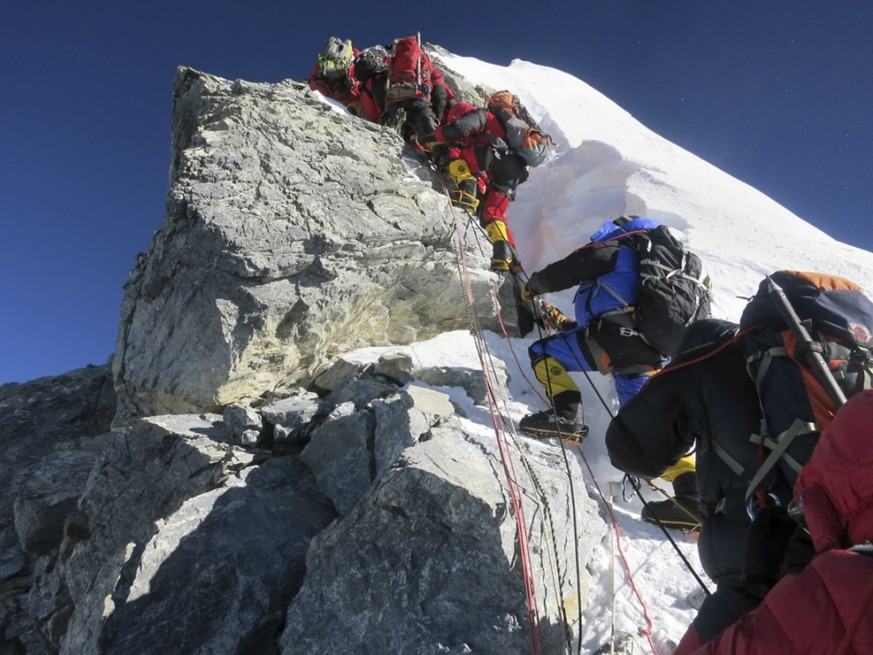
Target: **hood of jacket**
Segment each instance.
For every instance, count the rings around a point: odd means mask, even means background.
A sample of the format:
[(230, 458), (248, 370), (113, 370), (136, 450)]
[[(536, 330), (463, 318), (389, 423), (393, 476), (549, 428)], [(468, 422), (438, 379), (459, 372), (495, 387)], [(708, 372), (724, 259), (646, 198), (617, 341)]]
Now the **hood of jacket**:
[[(606, 220), (591, 237), (591, 243), (597, 243), (609, 240), (623, 233), (628, 233), (639, 230), (647, 230), (656, 228), (662, 225), (657, 221), (650, 218), (636, 216), (620, 217), (627, 220), (614, 219), (616, 220)], [(616, 221), (622, 222), (621, 225), (616, 224)]]
[(848, 547), (873, 542), (873, 445), (873, 389), (856, 394), (838, 411), (833, 420), (823, 432), (809, 460), (802, 470), (795, 485), (794, 496), (802, 502), (805, 521), (817, 551)]

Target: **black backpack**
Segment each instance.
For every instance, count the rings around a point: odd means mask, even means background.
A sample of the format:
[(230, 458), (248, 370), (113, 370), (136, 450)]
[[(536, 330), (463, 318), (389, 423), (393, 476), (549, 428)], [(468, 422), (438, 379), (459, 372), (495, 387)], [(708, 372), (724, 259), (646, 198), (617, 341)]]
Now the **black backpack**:
[(873, 375), (873, 304), (855, 283), (840, 277), (825, 274), (778, 270), (763, 280), (741, 315), (739, 341), (756, 387), (763, 417), (761, 434), (751, 438), (759, 446), (761, 463), (747, 493), (749, 501), (754, 495), (773, 494), (784, 504), (791, 500), (793, 487), (800, 469), (808, 461), (821, 433), (844, 400), (870, 386)]
[(389, 61), (390, 55), (388, 51), (384, 46), (376, 45), (363, 50), (358, 56), (355, 61), (354, 68), (354, 74), (357, 80), (362, 83), (375, 75), (387, 73), (389, 66)]
[(621, 244), (634, 250), (639, 258), (639, 279), (634, 312), (634, 324), (636, 329), (649, 344), (664, 355), (672, 356), (677, 353), (684, 328), (693, 322), (710, 316), (712, 283), (699, 256), (689, 251), (672, 235), (667, 227), (663, 225), (652, 229), (630, 234), (621, 238)]

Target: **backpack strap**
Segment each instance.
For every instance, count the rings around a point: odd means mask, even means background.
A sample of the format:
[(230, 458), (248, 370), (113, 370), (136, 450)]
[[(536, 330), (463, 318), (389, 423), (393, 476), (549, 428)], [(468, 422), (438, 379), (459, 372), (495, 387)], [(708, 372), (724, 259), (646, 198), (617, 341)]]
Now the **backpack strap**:
[(770, 448), (770, 453), (759, 467), (749, 484), (745, 495), (747, 503), (761, 486), (764, 479), (774, 467), (780, 458), (784, 459), (792, 469), (799, 473), (803, 466), (785, 452), (794, 439), (798, 436), (819, 431), (815, 424), (796, 419), (794, 423), (774, 440), (760, 435), (751, 435), (750, 442), (758, 444), (759, 448)]
[[(803, 466), (785, 452), (796, 437), (818, 431), (817, 427), (814, 423), (806, 422), (796, 419), (789, 428), (775, 438), (770, 438), (763, 429), (761, 435), (755, 434), (750, 435), (750, 442), (757, 445), (762, 455), (765, 448), (770, 451), (767, 457), (762, 461), (747, 488), (745, 496), (748, 505), (755, 494), (761, 496), (766, 495), (763, 486), (763, 481), (781, 458), (794, 470), (798, 473)], [(756, 353), (746, 359), (748, 365), (760, 360), (760, 364), (754, 381), (757, 390), (766, 375), (770, 366), (776, 357), (791, 357), (784, 346), (774, 346), (763, 352)], [(765, 409), (761, 406), (762, 417)]]
[(735, 475), (740, 476), (744, 473), (745, 470), (743, 466), (715, 441), (710, 439), (707, 442), (710, 447), (725, 464), (732, 470)]
[(591, 298), (592, 300), (601, 289), (617, 300), (621, 305), (621, 307), (606, 313), (604, 315), (616, 313), (627, 313), (630, 309), (630, 303), (609, 285), (602, 282), (602, 281), (599, 277), (595, 282), (596, 290), (592, 293)]
[[(763, 447), (771, 451), (771, 455), (777, 452), (788, 464), (795, 472), (799, 473), (803, 465), (786, 452), (792, 440), (798, 436), (814, 433), (819, 431), (815, 423), (811, 422), (805, 422), (797, 418), (794, 423), (775, 440), (765, 436), (754, 434), (751, 435), (750, 442)], [(767, 466), (769, 458), (761, 465)], [(772, 468), (772, 463), (768, 468)]]

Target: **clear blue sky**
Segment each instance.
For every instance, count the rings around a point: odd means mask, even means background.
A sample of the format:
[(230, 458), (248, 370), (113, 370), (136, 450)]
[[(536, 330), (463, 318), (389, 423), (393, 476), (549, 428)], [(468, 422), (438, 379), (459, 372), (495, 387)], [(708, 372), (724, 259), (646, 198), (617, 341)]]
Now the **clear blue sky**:
[(326, 37), (335, 33), (363, 47), (420, 31), (424, 40), (503, 66), (515, 57), (565, 70), (597, 88), (655, 131), (755, 187), (840, 240), (873, 251), (873, 128), (873, 0), (578, 0), (527, 2), (306, 2), (299, 0), (154, 0), (147, 2), (33, 0), (5, 3), (0, 11), (0, 294), (0, 383), (28, 380), (106, 361), (114, 349), (123, 285), (139, 251), (148, 250), (153, 232), (162, 225), (170, 155), (171, 90), (176, 67), (183, 64), (224, 77), (268, 82), (305, 77)]

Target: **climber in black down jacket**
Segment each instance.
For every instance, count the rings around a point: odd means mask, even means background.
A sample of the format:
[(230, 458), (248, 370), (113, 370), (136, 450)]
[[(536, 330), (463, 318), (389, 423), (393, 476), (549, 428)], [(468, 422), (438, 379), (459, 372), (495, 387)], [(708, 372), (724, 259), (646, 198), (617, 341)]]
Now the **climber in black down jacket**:
[(693, 628), (705, 642), (759, 602), (758, 594), (742, 579), (747, 535), (751, 523), (746, 511), (745, 494), (752, 474), (737, 475), (717, 452), (720, 448), (748, 471), (755, 472), (757, 449), (750, 441), (750, 436), (760, 430), (761, 414), (754, 384), (747, 372), (743, 353), (733, 341), (737, 328), (736, 324), (717, 320), (702, 320), (688, 328), (679, 357), (643, 387), (639, 394), (623, 405), (607, 430), (606, 443), (612, 464), (627, 473), (649, 479), (656, 477), (695, 447), (701, 512), (704, 522), (698, 542), (699, 555), (705, 572), (717, 585), (717, 592), (707, 598), (694, 621)]

